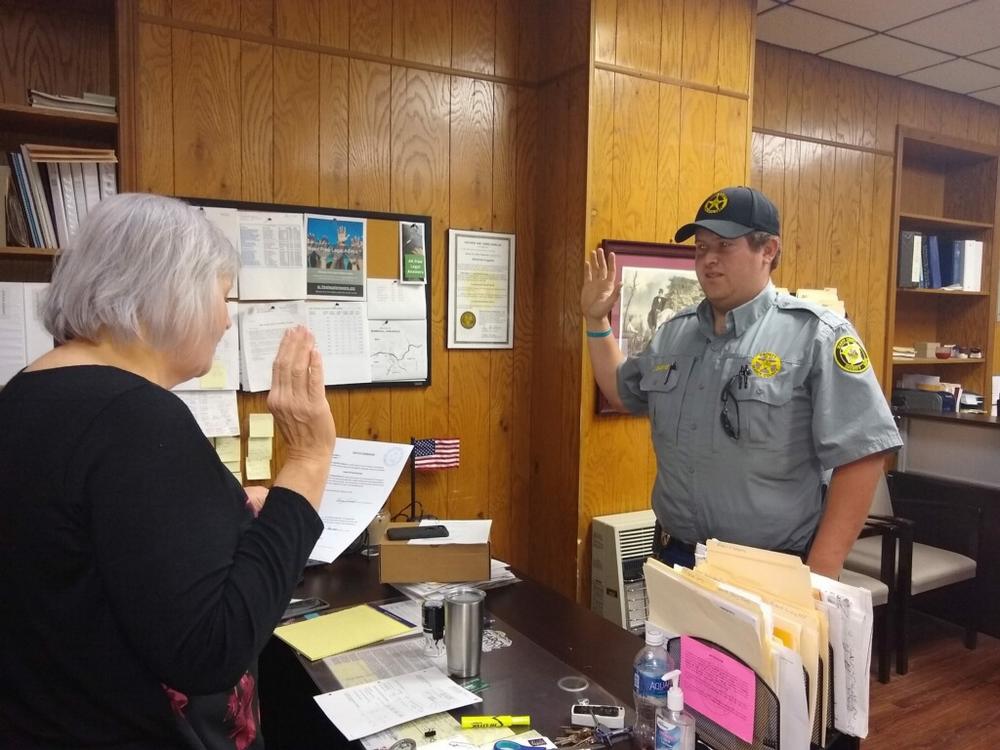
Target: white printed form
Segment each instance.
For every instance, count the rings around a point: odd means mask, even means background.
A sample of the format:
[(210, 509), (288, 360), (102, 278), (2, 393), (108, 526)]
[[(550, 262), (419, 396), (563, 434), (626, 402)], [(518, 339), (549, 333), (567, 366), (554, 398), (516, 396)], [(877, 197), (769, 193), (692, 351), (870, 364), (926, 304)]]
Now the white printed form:
[(368, 322), (365, 302), (346, 302), (311, 302), (307, 304), (308, 324), (316, 339), (316, 345), (323, 359), (325, 382), (328, 385), (372, 382), (372, 371), (369, 354)]
[(240, 298), (244, 300), (274, 300), (303, 298), (306, 287), (305, 247), (303, 214), (253, 212), (241, 211), (239, 215), (239, 247), (241, 262), (239, 277)]
[(305, 303), (300, 300), (291, 302), (268, 304), (240, 305), (240, 332), (242, 363), (246, 379), (244, 383), (246, 390), (253, 392), (270, 390), (271, 385), (272, 367), (275, 356), (285, 331), (297, 325), (307, 325)]
[(4, 384), (26, 365), (26, 351), (24, 315), (24, 297), (22, 284), (17, 282), (0, 282), (0, 385)]
[(314, 698), (323, 712), (349, 740), (354, 740), (414, 719), (482, 701), (479, 697), (455, 683), (437, 668), (430, 668), (416, 672), (327, 693)]
[(232, 391), (238, 390), (239, 360), (238, 306), (235, 301), (228, 301), (227, 308), (231, 324), (225, 332), (216, 347), (211, 368), (209, 372), (184, 382), (174, 387), (173, 391), (195, 391), (206, 390), (217, 391), (221, 390)]

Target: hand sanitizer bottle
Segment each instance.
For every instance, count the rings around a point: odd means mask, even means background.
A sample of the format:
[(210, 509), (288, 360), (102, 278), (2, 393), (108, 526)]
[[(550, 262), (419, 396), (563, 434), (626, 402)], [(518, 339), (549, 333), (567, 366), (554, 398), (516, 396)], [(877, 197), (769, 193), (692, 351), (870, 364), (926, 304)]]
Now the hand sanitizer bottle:
[(696, 741), (695, 720), (693, 716), (684, 710), (684, 704), (683, 693), (678, 683), (680, 670), (674, 670), (665, 674), (663, 678), (665, 682), (672, 681), (672, 685), (667, 692), (667, 705), (658, 709), (656, 713), (655, 728), (655, 750), (695, 750)]

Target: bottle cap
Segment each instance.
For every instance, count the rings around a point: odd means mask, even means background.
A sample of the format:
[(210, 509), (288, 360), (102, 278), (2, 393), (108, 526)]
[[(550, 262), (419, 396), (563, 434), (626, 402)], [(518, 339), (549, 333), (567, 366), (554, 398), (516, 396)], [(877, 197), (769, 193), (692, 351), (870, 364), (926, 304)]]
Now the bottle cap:
[(667, 693), (667, 706), (668, 710), (678, 712), (683, 711), (684, 707), (684, 703), (683, 692), (678, 683), (680, 675), (680, 670), (673, 670), (663, 675), (664, 681), (671, 681), (672, 684)]
[(658, 646), (663, 644), (664, 636), (663, 632), (658, 628), (647, 621), (645, 625), (645, 644), (652, 646)]

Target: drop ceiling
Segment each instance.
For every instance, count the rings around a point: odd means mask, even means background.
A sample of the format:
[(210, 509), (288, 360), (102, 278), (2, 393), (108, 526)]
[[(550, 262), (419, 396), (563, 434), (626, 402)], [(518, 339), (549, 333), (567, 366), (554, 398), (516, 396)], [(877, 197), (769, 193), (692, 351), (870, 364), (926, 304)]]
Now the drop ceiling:
[(757, 38), (761, 41), (810, 53), (841, 62), (977, 98), (1000, 106), (1000, 0), (757, 0)]

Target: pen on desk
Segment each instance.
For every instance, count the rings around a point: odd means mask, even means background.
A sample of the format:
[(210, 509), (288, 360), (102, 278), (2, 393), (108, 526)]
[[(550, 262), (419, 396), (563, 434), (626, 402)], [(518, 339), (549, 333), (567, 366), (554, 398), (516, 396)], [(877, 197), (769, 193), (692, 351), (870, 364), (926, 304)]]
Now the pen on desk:
[(530, 716), (524, 715), (520, 716), (504, 715), (496, 716), (465, 716), (461, 717), (461, 725), (463, 729), (472, 728), (486, 728), (520, 726), (530, 726)]

